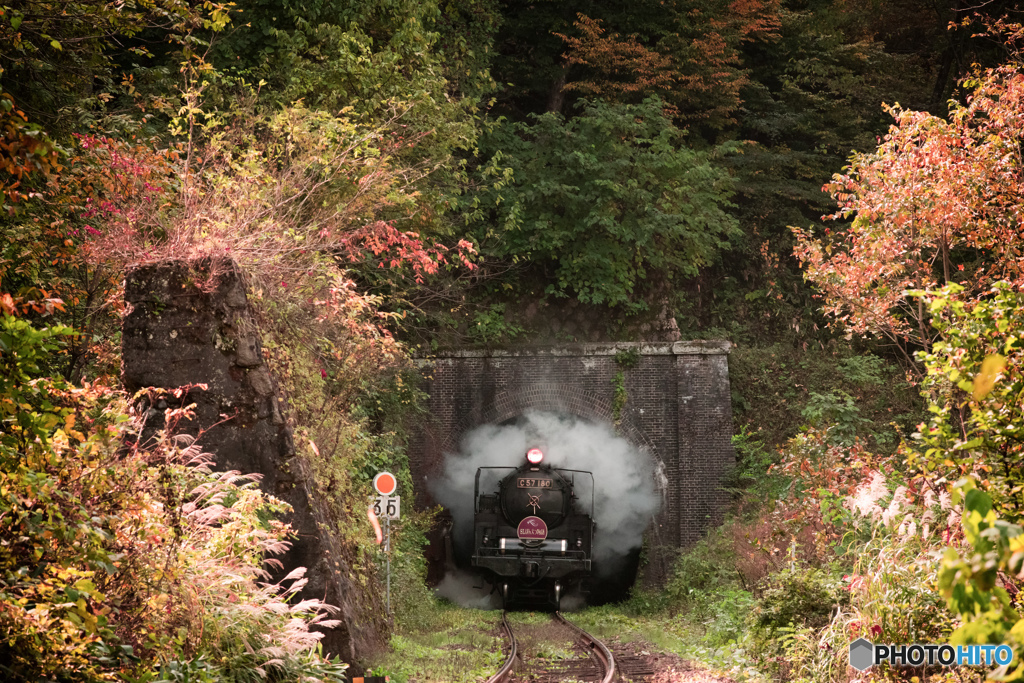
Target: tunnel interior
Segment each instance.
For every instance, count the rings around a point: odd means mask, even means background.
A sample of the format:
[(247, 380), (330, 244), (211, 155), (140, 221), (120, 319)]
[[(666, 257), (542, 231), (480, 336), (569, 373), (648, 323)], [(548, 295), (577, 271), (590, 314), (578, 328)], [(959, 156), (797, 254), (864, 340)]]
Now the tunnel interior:
[[(433, 550), (427, 557), (435, 563), (443, 559), (443, 568), (431, 567), (432, 584), (445, 582), (445, 574), (455, 574), (474, 581), (477, 590), (487, 590), (484, 577), (473, 573), (471, 566), (474, 544), (472, 513), (475, 475), (478, 467), (495, 466), (515, 467), (522, 463), (528, 447), (538, 446), (550, 455), (552, 466), (592, 472), (595, 529), (592, 573), (578, 587), (576, 602), (598, 605), (625, 600), (638, 577), (641, 555), (641, 539), (660, 502), (660, 494), (656, 489), (653, 456), (615, 433), (614, 425), (586, 420), (567, 413), (528, 411), (511, 418), (471, 430), (464, 437), (460, 452), (445, 459), (446, 475), (458, 471), (464, 486), (462, 491), (448, 491), (437, 498), (446, 506), (439, 536), (431, 539)], [(578, 487), (580, 497), (590, 497), (585, 484)], [(481, 489), (487, 486), (483, 477)]]

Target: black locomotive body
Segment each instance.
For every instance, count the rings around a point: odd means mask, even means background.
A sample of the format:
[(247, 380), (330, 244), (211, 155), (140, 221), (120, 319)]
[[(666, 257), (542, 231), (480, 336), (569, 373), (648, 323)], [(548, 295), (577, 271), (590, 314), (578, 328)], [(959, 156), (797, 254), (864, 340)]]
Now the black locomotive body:
[[(487, 467), (478, 469), (476, 474), (474, 546), (472, 562), (500, 592), (506, 604), (550, 603), (558, 608), (562, 595), (590, 575), (594, 529), (593, 514), (593, 478), (590, 472), (556, 468), (543, 463), (543, 454), (537, 449), (530, 449), (526, 463), (518, 467)], [(485, 478), (484, 488), (490, 492), (481, 493), (481, 476)]]

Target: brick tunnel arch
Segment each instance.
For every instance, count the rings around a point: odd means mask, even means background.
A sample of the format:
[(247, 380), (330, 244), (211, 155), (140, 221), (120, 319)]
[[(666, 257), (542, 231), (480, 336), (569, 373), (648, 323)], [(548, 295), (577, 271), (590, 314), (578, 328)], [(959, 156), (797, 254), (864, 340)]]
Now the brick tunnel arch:
[[(476, 417), (469, 415), (464, 416), (455, 428), (451, 429), (440, 444), (443, 453), (452, 453), (458, 449), (463, 436), (473, 429), (485, 424), (498, 424), (523, 414), (529, 410), (568, 413), (582, 419), (600, 423), (615, 424), (613, 406), (604, 397), (569, 384), (543, 383), (509, 391), (501, 391), (495, 396), (493, 404), (485, 409)], [(655, 446), (628, 418), (619, 421), (618, 430), (622, 436), (639, 448), (646, 450), (657, 458)]]
[[(495, 396), (493, 404), (484, 410), (476, 417), (466, 415), (441, 441), (441, 453), (446, 456), (459, 450), (463, 437), (475, 428), (489, 424), (501, 424), (531, 411), (541, 411), (571, 415), (592, 423), (614, 425), (618, 435), (652, 458), (654, 467), (654, 483), (661, 501), (661, 510), (666, 511), (668, 502), (668, 483), (665, 464), (654, 444), (626, 413), (615, 425), (614, 408), (604, 397), (571, 384), (541, 383), (518, 389), (501, 391)], [(431, 475), (437, 474), (443, 464), (443, 459), (435, 464)]]
[[(500, 391), (493, 395), (493, 401), (479, 411), (463, 415), (452, 429), (434, 442), (440, 455), (425, 478), (430, 479), (440, 475), (447, 457), (460, 451), (463, 438), (475, 429), (487, 425), (500, 425), (534, 410), (569, 416), (597, 425), (606, 425), (614, 430), (617, 435), (650, 458), (652, 469), (651, 474), (655, 491), (660, 502), (659, 511), (652, 517), (644, 534), (648, 547), (663, 547), (669, 544), (660, 531), (668, 518), (670, 488), (665, 464), (653, 442), (634, 422), (630, 413), (623, 410), (619, 420), (615, 420), (614, 407), (606, 397), (573, 384), (545, 382)], [(648, 558), (649, 569), (643, 573), (641, 580), (649, 586), (659, 582), (669, 573), (670, 563), (667, 554), (660, 552), (650, 552)], [(634, 582), (631, 577), (620, 589), (627, 588)]]
[[(443, 469), (446, 454), (456, 453), (468, 431), (485, 424), (500, 424), (533, 410), (567, 414), (588, 422), (615, 424), (619, 435), (651, 455), (657, 470), (657, 486), (663, 496), (663, 507), (650, 538), (652, 548), (664, 548), (666, 557), (698, 540), (704, 532), (721, 520), (729, 497), (721, 485), (723, 476), (735, 462), (731, 441), (732, 429), (728, 365), (729, 342), (714, 341), (685, 342), (628, 342), (577, 344), (511, 349), (470, 349), (449, 351), (417, 360), (425, 378), (422, 387), (428, 397), (427, 410), (410, 434), (409, 460), (417, 506), (422, 509), (436, 505), (426, 483)], [(626, 403), (615, 412), (613, 404), (621, 390), (625, 390)]]

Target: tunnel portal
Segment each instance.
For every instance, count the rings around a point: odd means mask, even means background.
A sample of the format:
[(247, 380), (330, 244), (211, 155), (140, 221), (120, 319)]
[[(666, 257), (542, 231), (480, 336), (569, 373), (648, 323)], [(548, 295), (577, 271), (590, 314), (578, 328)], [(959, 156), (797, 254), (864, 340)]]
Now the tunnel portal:
[(645, 538), (647, 565), (644, 572), (644, 583), (658, 584), (666, 579), (674, 552), (695, 542), (706, 529), (720, 522), (729, 496), (721, 488), (722, 477), (736, 461), (731, 442), (732, 429), (728, 364), (728, 341), (693, 341), (689, 342), (584, 344), (513, 350), (463, 350), (420, 359), (429, 412), (413, 432), (409, 453), (419, 508), (435, 505), (426, 484), (440, 473), (446, 454), (457, 453), (464, 435), (480, 425), (512, 422), (528, 411), (544, 411), (572, 415), (585, 421), (612, 423), (620, 435), (651, 455), (657, 463), (665, 502)]

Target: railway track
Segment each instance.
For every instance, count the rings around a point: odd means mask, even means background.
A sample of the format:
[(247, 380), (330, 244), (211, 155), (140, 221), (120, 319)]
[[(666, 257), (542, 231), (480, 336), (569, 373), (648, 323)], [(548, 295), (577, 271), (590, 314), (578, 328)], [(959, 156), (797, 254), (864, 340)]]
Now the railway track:
[(502, 666), (495, 675), (488, 679), (486, 683), (506, 683), (511, 677), (518, 653), (518, 645), (514, 634), (508, 622), (507, 612), (502, 612), (501, 626), (506, 634), (508, 645), (508, 655)]
[(591, 681), (603, 683), (610, 683), (616, 678), (616, 663), (614, 655), (605, 644), (565, 618), (560, 612), (555, 612), (555, 620), (569, 629), (573, 634), (579, 648), (586, 653), (589, 657), (566, 661), (555, 667), (551, 667), (517, 676), (514, 669), (519, 652), (519, 646), (507, 618), (507, 613), (502, 614), (501, 626), (506, 634), (508, 645), (508, 654), (504, 663), (497, 673), (488, 679), (487, 683), (510, 683), (514, 681), (529, 681), (533, 683), (559, 683), (565, 680)]

